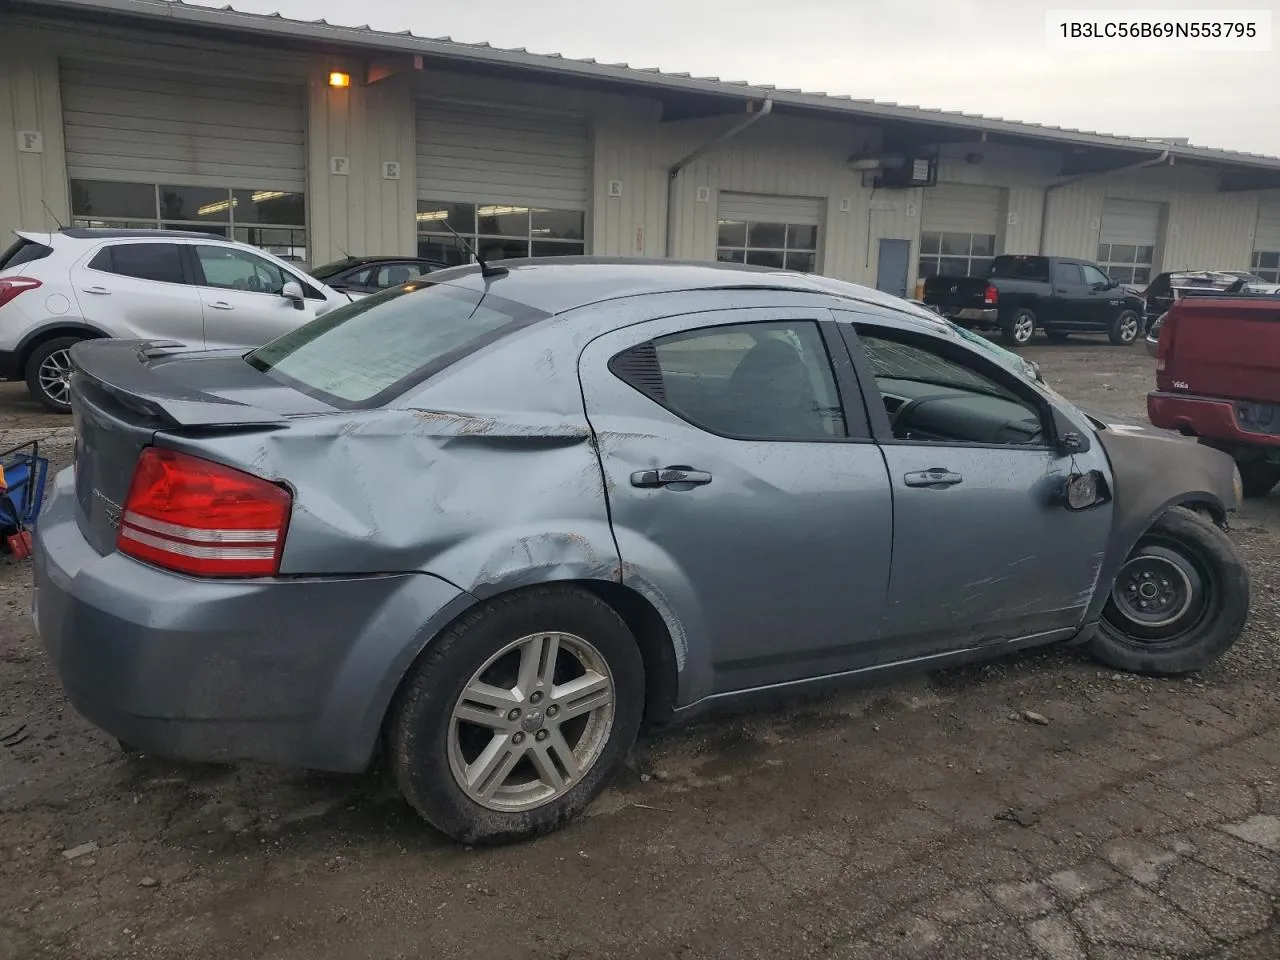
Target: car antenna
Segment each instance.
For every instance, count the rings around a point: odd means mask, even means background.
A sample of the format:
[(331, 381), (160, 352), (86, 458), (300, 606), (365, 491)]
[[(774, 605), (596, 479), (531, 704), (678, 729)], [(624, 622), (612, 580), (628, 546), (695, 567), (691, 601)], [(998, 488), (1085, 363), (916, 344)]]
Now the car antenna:
[(49, 216), (61, 230), (66, 229), (59, 219), (54, 213), (45, 201), (41, 199), (41, 204)]
[(485, 278), (491, 278), (505, 275), (509, 272), (507, 268), (499, 266), (490, 267), (473, 246), (456, 232), (446, 220), (442, 220), (441, 222), (481, 267), (481, 276)]

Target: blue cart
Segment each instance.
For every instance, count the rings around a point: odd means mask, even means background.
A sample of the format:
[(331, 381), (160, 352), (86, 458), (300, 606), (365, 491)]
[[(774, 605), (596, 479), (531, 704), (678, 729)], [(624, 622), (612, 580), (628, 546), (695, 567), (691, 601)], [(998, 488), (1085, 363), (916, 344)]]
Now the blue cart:
[(0, 551), (14, 560), (26, 559), (31, 553), (31, 533), (43, 504), (49, 461), (39, 454), (39, 441), (31, 441), (0, 453)]

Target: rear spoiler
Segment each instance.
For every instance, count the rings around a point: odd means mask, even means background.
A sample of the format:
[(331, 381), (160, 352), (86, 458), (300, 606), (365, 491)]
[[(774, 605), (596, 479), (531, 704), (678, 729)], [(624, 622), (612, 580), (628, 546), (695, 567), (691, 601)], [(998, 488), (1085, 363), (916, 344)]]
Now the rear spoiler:
[(76, 343), (70, 351), (74, 380), (85, 382), (90, 389), (106, 394), (123, 406), (165, 421), (171, 426), (200, 427), (261, 425), (283, 425), (289, 421), (281, 414), (186, 387), (176, 379), (159, 375), (152, 367), (153, 361), (177, 355), (202, 356), (224, 352), (195, 350), (175, 341), (96, 339)]

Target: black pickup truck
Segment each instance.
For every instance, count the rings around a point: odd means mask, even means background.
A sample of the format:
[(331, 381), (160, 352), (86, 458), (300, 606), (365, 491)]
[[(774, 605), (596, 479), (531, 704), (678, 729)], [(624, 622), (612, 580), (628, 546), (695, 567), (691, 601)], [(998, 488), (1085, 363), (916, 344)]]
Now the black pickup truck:
[(1139, 335), (1145, 303), (1142, 298), (1124, 290), (1094, 264), (1076, 259), (1023, 255), (997, 256), (984, 276), (972, 277), (933, 276), (925, 280), (923, 301), (959, 325), (983, 329), (999, 329), (1004, 343), (1011, 346), (1028, 344), (1037, 328), (1043, 329), (1050, 340), (1062, 341), (1071, 333), (1106, 333), (1115, 345), (1131, 345)]

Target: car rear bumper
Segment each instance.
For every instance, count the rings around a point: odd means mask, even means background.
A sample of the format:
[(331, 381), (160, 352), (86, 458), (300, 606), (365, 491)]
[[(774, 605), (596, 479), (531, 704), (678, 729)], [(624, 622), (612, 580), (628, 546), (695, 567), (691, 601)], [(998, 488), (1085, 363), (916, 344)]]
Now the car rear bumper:
[(1166, 429), (1175, 429), (1208, 440), (1252, 446), (1280, 447), (1280, 435), (1248, 430), (1241, 426), (1237, 414), (1236, 404), (1229, 400), (1157, 391), (1151, 391), (1147, 397), (1148, 417), (1153, 425)]
[(71, 470), (61, 473), (36, 531), (33, 619), (68, 696), (77, 711), (108, 733), (149, 753), (192, 761), (258, 760), (319, 769), (354, 772), (365, 768), (373, 755), (385, 710), (401, 677), (425, 642), (472, 601), (468, 595), (438, 578), (414, 573), (363, 577), (203, 581), (162, 571), (118, 554), (99, 555), (79, 531)]

